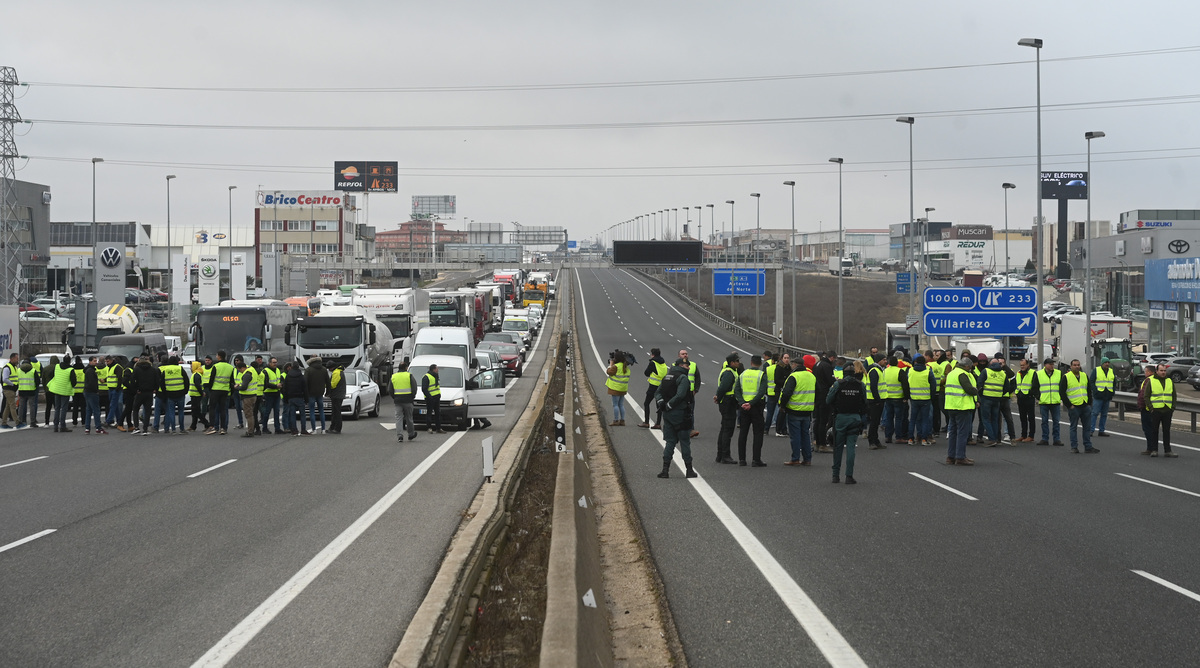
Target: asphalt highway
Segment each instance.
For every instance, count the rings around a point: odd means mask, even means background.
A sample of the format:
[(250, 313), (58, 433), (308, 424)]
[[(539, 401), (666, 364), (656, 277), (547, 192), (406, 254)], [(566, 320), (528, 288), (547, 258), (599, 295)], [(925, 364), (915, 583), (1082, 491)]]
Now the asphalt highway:
[[(1195, 559), (1200, 537), (1200, 436), (1176, 429), (1176, 459), (1148, 458), (1138, 423), (1109, 421), (1110, 438), (1095, 438), (1099, 455), (1074, 455), (1065, 447), (969, 447), (974, 467), (944, 466), (945, 438), (932, 447), (897, 445), (879, 451), (858, 448), (854, 487), (831, 483), (832, 454), (815, 454), (812, 468), (786, 467), (788, 439), (767, 435), (763, 451), (767, 469), (714, 464), (719, 417), (712, 400), (721, 360), (736, 349), (748, 365), (750, 344), (733, 338), (635, 273), (614, 269), (578, 269), (585, 319), (580, 317), (584, 367), (610, 422), (602, 362), (615, 347), (635, 353), (625, 427), (609, 428), (691, 666), (897, 665), (962, 666), (1005, 665), (1182, 665), (1194, 663), (1200, 642), (1188, 629), (1200, 618), (1200, 568)], [(697, 392), (697, 437), (691, 441), (699, 479), (684, 480), (677, 456), (670, 480), (656, 479), (662, 460), (660, 432), (637, 428), (646, 383), (642, 373), (652, 347), (660, 347), (669, 363), (683, 347), (700, 366), (704, 384)], [(818, 294), (805, 301), (813, 308), (827, 308)]]
[[(497, 448), (523, 411), (538, 377), (509, 380), (506, 416), (487, 430), (434, 435), (420, 430), (417, 440), (397, 444), (391, 401), (385, 401), (379, 418), (345, 422), (342, 435), (240, 437), (236, 429), (226, 436), (129, 435), (115, 431), (106, 436), (27, 429), (0, 432), (0, 666), (142, 666), (237, 665), (258, 666), (385, 666), (426, 592), (461, 517), (482, 482), (480, 442), (489, 435)], [(540, 336), (526, 365), (541, 365), (547, 345)], [(553, 328), (554, 302), (542, 331)]]

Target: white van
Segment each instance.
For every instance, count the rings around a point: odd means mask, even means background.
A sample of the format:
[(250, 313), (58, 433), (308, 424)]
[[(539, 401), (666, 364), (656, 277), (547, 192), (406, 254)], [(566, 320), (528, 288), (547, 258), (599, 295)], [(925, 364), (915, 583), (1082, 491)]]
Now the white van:
[(443, 426), (453, 425), (462, 430), (469, 429), (473, 419), (503, 417), (505, 413), (506, 390), (503, 371), (492, 369), (476, 372), (470, 371), (463, 359), (455, 355), (417, 355), (411, 362), (409, 371), (415, 379), (417, 390), (414, 402), (414, 421), (423, 424), (428, 418), (428, 410), (424, 394), (421, 389), (422, 381), (431, 365), (437, 365), (439, 382), (441, 419)]
[(417, 357), (432, 355), (450, 355), (462, 358), (469, 368), (474, 369), (477, 365), (474, 336), (471, 329), (460, 327), (426, 327), (418, 331), (412, 353), (414, 361)]

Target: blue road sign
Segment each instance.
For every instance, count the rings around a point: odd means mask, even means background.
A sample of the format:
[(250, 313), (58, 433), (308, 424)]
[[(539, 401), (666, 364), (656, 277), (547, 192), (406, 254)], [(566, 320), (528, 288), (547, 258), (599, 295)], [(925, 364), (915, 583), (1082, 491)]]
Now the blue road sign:
[(1035, 336), (1037, 332), (1037, 314), (1033, 312), (965, 312), (929, 311), (924, 313), (923, 322), (924, 333), (929, 336), (975, 335), (994, 336)]
[(730, 296), (732, 292), (736, 296), (761, 296), (765, 294), (766, 270), (762, 269), (757, 270), (753, 269), (714, 269), (713, 274), (713, 296)]
[(568, 240), (567, 245), (568, 249), (575, 249), (579, 246), (577, 240)]
[(922, 300), (925, 311), (923, 319), (924, 330), (927, 335), (1035, 336), (1038, 328), (1037, 307), (1037, 292), (1036, 288), (990, 287), (932, 287), (925, 290)]
[(901, 272), (896, 274), (896, 288), (898, 294), (908, 294), (913, 292), (912, 272)]
[(672, 267), (670, 268), (665, 268), (664, 271), (666, 273), (688, 273), (686, 274), (696, 273), (697, 269), (694, 267)]

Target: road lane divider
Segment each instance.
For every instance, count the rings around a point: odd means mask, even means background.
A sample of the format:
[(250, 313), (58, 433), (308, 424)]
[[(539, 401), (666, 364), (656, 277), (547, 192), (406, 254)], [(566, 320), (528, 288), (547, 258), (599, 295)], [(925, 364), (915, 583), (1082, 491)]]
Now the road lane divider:
[(0, 469), (15, 466), (40, 460), (48, 458), (50, 456), (41, 456), (6, 464), (0, 465)]
[[(725, 528), (747, 555), (763, 577), (830, 664), (836, 668), (849, 667), (866, 667), (865, 663), (848, 642), (789, 573), (701, 475), (696, 478), (686, 479)], [(585, 297), (580, 289), (580, 307), (591, 350), (598, 365), (602, 368), (606, 366), (596, 346), (588, 315)], [(677, 449), (672, 462), (681, 473), (685, 471), (681, 452)], [(660, 451), (666, 446), (660, 432), (649, 430)], [(633, 404), (629, 407), (641, 420), (646, 419), (640, 405)]]
[(0, 547), (0, 553), (4, 552), (37, 539), (55, 532), (55, 529), (47, 529), (42, 531), (5, 545)]
[(1198, 594), (1164, 579), (1144, 571), (1131, 568), (1131, 572), (1194, 600), (1200, 602), (1200, 594)]
[(1196, 497), (1200, 497), (1200, 493), (1193, 492), (1157, 482), (1142, 478), (1122, 473), (1114, 473), (1116, 475), (1147, 484), (1156, 486), (1180, 493)]
[(974, 501), (978, 501), (978, 499), (952, 487), (915, 472), (908, 472), (913, 476), (969, 500)]
[(212, 471), (237, 461), (237, 459), (231, 459), (186, 476), (189, 478), (195, 478)]
[(461, 439), (466, 432), (460, 431), (452, 435), (429, 455), (362, 515), (338, 536), (194, 663), (193, 668), (225, 666), (284, 609), (390, 508)]

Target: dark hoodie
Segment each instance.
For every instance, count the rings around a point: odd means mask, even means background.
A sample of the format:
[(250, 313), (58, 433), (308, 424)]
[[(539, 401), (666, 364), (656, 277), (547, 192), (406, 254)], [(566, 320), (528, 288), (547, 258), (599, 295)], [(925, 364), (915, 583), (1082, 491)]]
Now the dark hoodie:
[(141, 393), (152, 393), (156, 391), (160, 385), (160, 381), (159, 372), (148, 361), (143, 359), (133, 368), (130, 386), (134, 391)]
[(323, 397), (328, 389), (330, 377), (329, 372), (325, 369), (322, 361), (318, 358), (313, 358), (304, 373), (305, 380), (307, 388), (307, 393), (309, 397)]

